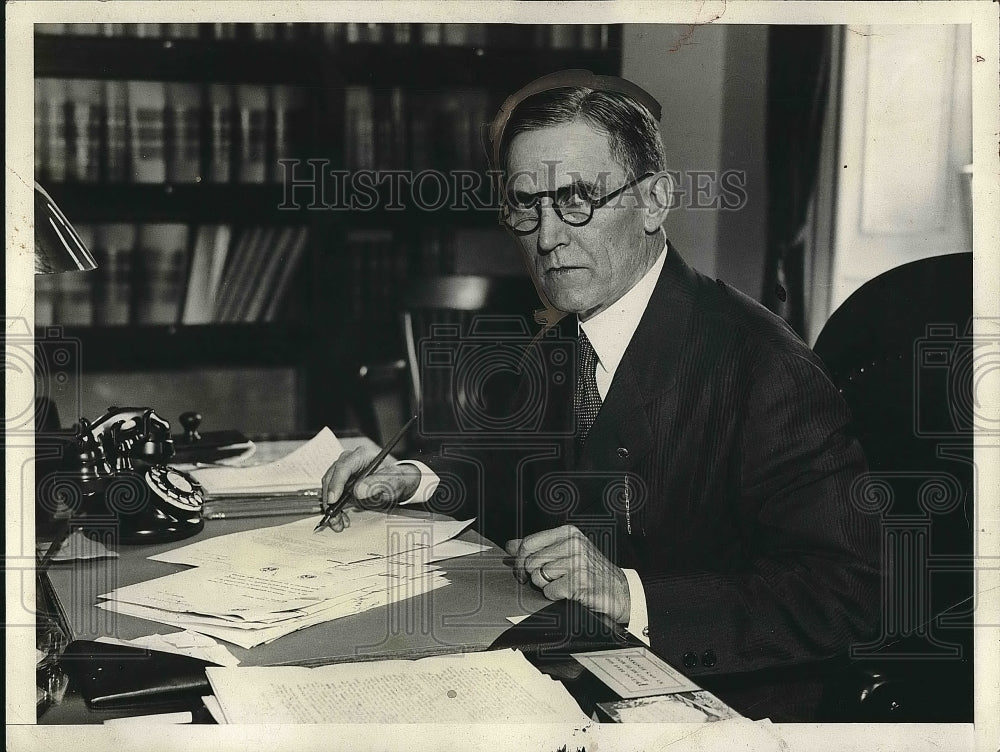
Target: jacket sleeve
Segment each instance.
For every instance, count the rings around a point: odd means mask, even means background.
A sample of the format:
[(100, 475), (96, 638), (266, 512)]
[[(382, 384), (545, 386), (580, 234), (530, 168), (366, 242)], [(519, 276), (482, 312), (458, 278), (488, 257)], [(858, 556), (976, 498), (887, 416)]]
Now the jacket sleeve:
[(867, 468), (860, 445), (849, 433), (849, 410), (813, 355), (803, 347), (776, 353), (772, 351), (752, 369), (736, 426), (734, 450), (738, 453), (738, 496), (735, 500), (748, 566), (736, 572), (640, 572), (649, 606), (651, 647), (676, 660), (691, 652), (700, 658), (697, 666), (683, 665), (690, 674), (736, 673), (813, 661), (843, 653), (852, 643), (868, 640), (877, 621), (880, 548), (879, 518), (862, 510), (852, 499), (852, 484)]

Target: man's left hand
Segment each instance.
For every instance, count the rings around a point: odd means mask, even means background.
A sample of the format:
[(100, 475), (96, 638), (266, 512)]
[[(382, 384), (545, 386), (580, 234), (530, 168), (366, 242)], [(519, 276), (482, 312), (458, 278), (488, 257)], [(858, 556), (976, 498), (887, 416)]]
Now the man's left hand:
[(587, 537), (575, 526), (567, 525), (508, 541), (505, 547), (508, 553), (515, 558), (514, 571), (520, 582), (526, 582), (529, 578), (549, 600), (573, 599), (594, 611), (606, 614), (620, 623), (627, 623), (630, 612), (630, 599), (627, 581), (622, 570), (607, 559)]

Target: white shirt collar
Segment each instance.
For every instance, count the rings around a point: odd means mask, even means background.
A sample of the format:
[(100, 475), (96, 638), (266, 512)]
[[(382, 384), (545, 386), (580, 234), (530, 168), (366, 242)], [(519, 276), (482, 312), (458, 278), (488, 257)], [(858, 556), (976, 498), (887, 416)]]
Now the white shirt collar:
[(613, 375), (617, 369), (645, 311), (666, 259), (667, 249), (666, 244), (663, 250), (646, 274), (614, 304), (584, 322), (580, 321), (580, 326), (586, 334), (594, 349), (599, 362), (598, 369), (602, 369), (608, 374)]

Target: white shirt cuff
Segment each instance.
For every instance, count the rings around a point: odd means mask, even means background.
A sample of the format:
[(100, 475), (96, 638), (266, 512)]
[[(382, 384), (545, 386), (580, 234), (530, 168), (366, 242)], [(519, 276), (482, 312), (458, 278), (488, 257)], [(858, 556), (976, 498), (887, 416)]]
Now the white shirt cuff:
[(627, 631), (646, 645), (651, 645), (648, 633), (648, 614), (643, 585), (635, 569), (622, 569), (628, 586), (630, 601), (630, 613)]
[(421, 480), (416, 490), (410, 498), (399, 502), (401, 506), (403, 504), (422, 503), (427, 502), (434, 494), (440, 482), (439, 476), (425, 464), (416, 460), (401, 460), (396, 463), (398, 465), (408, 464), (417, 468), (421, 474)]

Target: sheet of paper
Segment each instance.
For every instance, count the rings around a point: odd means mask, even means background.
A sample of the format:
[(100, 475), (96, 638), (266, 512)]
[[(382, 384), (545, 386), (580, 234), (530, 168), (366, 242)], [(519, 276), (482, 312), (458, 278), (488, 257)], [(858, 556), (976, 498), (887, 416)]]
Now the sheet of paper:
[(246, 625), (239, 626), (206, 617), (189, 616), (133, 604), (113, 601), (98, 602), (97, 606), (102, 609), (184, 629), (191, 629), (247, 649), (271, 642), (298, 630), (411, 598), (450, 584), (448, 580), (439, 575), (433, 578), (420, 578), (409, 588), (387, 588), (383, 585), (379, 588), (351, 594), (342, 598), (324, 602), (302, 610), (301, 617), (266, 626)]
[(272, 527), (262, 528), (206, 539), (150, 557), (154, 560), (196, 566), (215, 566), (228, 569), (297, 563), (317, 567), (332, 564), (345, 564), (392, 555), (417, 548), (427, 548), (451, 539), (471, 524), (472, 520), (456, 521), (449, 518), (427, 518), (389, 514), (372, 510), (350, 512), (351, 526), (339, 534), (329, 530), (313, 531), (318, 520), (310, 518)]
[(562, 685), (537, 671), (519, 652), (509, 650), (430, 657), (412, 661), (386, 661), (340, 664), (316, 668), (282, 667), (225, 669), (210, 668), (205, 672), (229, 723), (428, 723), (463, 723), (558, 722), (585, 723), (589, 720)]
[(299, 491), (320, 489), (323, 475), (329, 467), (343, 452), (343, 447), (330, 429), (324, 427), (315, 437), (288, 455), (274, 462), (246, 467), (211, 467), (193, 470), (192, 474), (201, 484), (208, 496), (273, 491)]
[(355, 564), (323, 569), (282, 566), (269, 566), (257, 571), (228, 571), (210, 567), (200, 567), (117, 589), (99, 597), (185, 614), (210, 616), (234, 622), (274, 622), (293, 617), (306, 607), (373, 587), (390, 587), (392, 583), (423, 576), (433, 576), (437, 568), (409, 566), (404, 560), (377, 559)]
[[(58, 562), (77, 560), (86, 560), (102, 558), (115, 558), (119, 556), (117, 552), (109, 549), (101, 543), (86, 536), (79, 530), (75, 530), (67, 537), (53, 557), (51, 561)], [(45, 554), (51, 542), (38, 542), (37, 547), (39, 553)]]
[(212, 695), (210, 695), (201, 697), (203, 704), (217, 724), (224, 724), (228, 723), (223, 711), (216, 698)]
[(107, 719), (102, 723), (109, 725), (128, 725), (135, 724), (139, 725), (156, 724), (191, 724), (193, 719), (191, 711), (184, 711), (180, 712), (123, 717), (119, 718)]
[(574, 658), (624, 699), (698, 690), (698, 686), (644, 647), (611, 650), (572, 654)]
[(129, 640), (107, 637), (98, 637), (96, 642), (141, 647), (164, 652), (186, 655), (222, 666), (237, 666), (240, 662), (227, 648), (208, 636), (187, 630), (181, 632), (166, 634), (155, 634)]
[(436, 544), (432, 547), (428, 561), (435, 562), (474, 554), (489, 551), (491, 546), (453, 539)]

